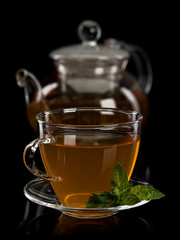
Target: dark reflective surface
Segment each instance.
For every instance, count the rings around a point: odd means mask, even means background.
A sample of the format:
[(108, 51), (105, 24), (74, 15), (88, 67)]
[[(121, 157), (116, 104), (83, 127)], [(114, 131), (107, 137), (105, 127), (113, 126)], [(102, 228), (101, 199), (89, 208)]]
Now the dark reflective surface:
[(87, 237), (95, 239), (102, 239), (105, 237), (117, 237), (117, 236), (129, 239), (136, 237), (136, 239), (156, 239), (156, 237), (163, 237), (170, 233), (173, 235), (172, 223), (173, 219), (169, 214), (168, 210), (167, 199), (163, 199), (161, 200), (152, 202), (138, 208), (129, 210), (122, 211), (113, 216), (94, 220), (87, 220), (70, 217), (59, 212), (33, 203), (28, 200), (26, 200), (24, 216), (21, 216), (21, 219), (18, 223), (16, 235), (24, 239), (72, 239), (72, 237), (77, 237), (77, 239), (86, 239)]
[(20, 227), (19, 231), (19, 235), (27, 239), (32, 239), (36, 237), (55, 239), (57, 238), (61, 239), (73, 237), (83, 238), (84, 239), (87, 237), (92, 237), (96, 239), (96, 237), (105, 237), (109, 236), (114, 237), (118, 236), (125, 237), (140, 237), (139, 234), (141, 234), (141, 237), (153, 237), (155, 233), (154, 227), (151, 222), (146, 219), (138, 214), (137, 211), (133, 212), (134, 211), (125, 211), (110, 217), (99, 219), (93, 220), (89, 220), (79, 219), (67, 216), (57, 211), (52, 210), (48, 210), (43, 207), (37, 207), (36, 212), (36, 216), (39, 211), (39, 216), (35, 217), (32, 219), (28, 220)]

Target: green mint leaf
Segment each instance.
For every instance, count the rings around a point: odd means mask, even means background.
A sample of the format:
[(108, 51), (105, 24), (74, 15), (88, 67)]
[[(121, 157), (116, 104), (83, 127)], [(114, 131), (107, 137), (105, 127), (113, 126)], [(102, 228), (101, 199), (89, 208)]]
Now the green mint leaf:
[(131, 187), (128, 180), (127, 174), (124, 169), (123, 169), (119, 163), (118, 163), (115, 168), (113, 174), (114, 180), (111, 181), (111, 185), (112, 193), (116, 196), (117, 196), (118, 199), (120, 199), (121, 195), (125, 192), (129, 190), (130, 190)]
[(98, 195), (93, 193), (89, 198), (88, 202), (86, 202), (86, 207), (89, 208), (95, 208), (100, 207), (101, 202), (99, 200), (97, 196)]
[(154, 188), (151, 186), (144, 186), (139, 185), (131, 187), (131, 193), (135, 194), (141, 201), (144, 200), (150, 200), (159, 199), (165, 196), (165, 195), (158, 190)]
[(144, 185), (131, 186), (128, 180), (127, 174), (126, 173), (119, 163), (118, 163), (115, 168), (113, 174), (114, 180), (112, 180), (110, 184), (111, 186), (111, 191), (109, 192), (101, 192), (98, 194), (93, 193), (89, 198), (88, 202), (86, 203), (86, 207), (89, 208), (96, 208), (111, 207), (121, 205), (133, 205), (141, 201), (145, 200), (149, 200), (158, 199), (164, 197), (165, 195), (156, 189), (151, 186), (142, 186)]
[(130, 192), (132, 191), (126, 191), (123, 195), (122, 193), (120, 200), (117, 201), (118, 205), (133, 205), (138, 203), (139, 201), (140, 203), (140, 199), (134, 194)]
[(97, 208), (109, 207), (113, 207), (115, 203), (114, 202), (114, 196), (109, 192), (102, 192), (99, 194), (94, 194), (91, 196), (90, 197), (87, 203), (86, 202), (86, 207), (89, 208), (95, 208), (99, 207)]
[(118, 163), (115, 168), (113, 174), (114, 179), (117, 186), (120, 187), (129, 181), (128, 180), (127, 174), (124, 169), (123, 169), (119, 163)]
[(105, 203), (107, 203), (113, 201), (114, 196), (109, 192), (102, 192), (99, 194), (97, 194), (97, 198), (98, 198), (100, 202)]
[(130, 182), (127, 182), (123, 184), (119, 187), (117, 186), (114, 187), (112, 191), (111, 191), (113, 195), (117, 197), (117, 199), (120, 199), (122, 194), (125, 193), (125, 192), (130, 190), (131, 188), (130, 184), (128, 183)]
[(110, 186), (111, 184), (111, 189), (113, 190), (117, 187), (115, 182), (113, 181), (115, 180), (111, 180)]

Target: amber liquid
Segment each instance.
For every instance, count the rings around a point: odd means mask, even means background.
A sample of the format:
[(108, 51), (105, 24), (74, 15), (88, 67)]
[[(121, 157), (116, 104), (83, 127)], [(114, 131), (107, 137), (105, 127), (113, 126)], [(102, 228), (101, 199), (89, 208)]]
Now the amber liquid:
[(133, 136), (117, 134), (112, 134), (92, 136), (79, 135), (60, 135), (55, 136), (55, 144), (44, 144), (40, 146), (40, 150), (42, 158), (46, 170), (49, 175), (61, 176), (61, 182), (51, 182), (53, 188), (59, 200), (64, 206), (79, 207), (85, 207), (85, 204), (92, 193), (98, 193), (102, 191), (110, 191), (110, 183), (113, 178), (113, 171), (118, 161), (127, 173), (129, 179), (130, 178), (135, 164), (140, 142), (139, 137), (135, 139)]

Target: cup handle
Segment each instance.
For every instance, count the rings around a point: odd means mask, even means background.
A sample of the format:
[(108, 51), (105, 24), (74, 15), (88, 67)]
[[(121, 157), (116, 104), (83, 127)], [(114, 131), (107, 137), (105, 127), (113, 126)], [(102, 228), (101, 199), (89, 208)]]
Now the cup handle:
[(49, 137), (43, 137), (45, 138), (36, 139), (27, 145), (24, 151), (23, 156), (24, 163), (27, 169), (33, 174), (38, 177), (42, 178), (46, 180), (53, 181), (61, 181), (61, 178), (58, 176), (50, 176), (38, 169), (38, 168), (35, 163), (35, 153), (40, 144), (45, 144), (52, 143), (53, 141), (53, 139)]

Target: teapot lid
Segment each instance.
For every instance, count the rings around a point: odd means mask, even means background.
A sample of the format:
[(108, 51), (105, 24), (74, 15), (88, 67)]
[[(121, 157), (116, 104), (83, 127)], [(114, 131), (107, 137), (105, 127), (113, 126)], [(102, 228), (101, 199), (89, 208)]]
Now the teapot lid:
[(99, 25), (99, 24), (94, 21), (90, 20), (85, 20), (79, 25), (78, 30), (78, 35), (82, 43), (63, 47), (58, 49), (53, 50), (49, 55), (52, 59), (56, 61), (59, 60), (63, 59), (82, 60), (89, 60), (93, 59), (100, 60), (123, 60), (128, 58), (130, 54), (126, 51), (122, 49), (115, 49), (105, 45), (97, 43), (101, 36), (101, 29)]

